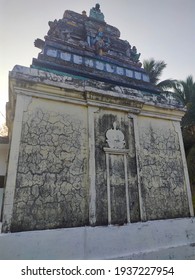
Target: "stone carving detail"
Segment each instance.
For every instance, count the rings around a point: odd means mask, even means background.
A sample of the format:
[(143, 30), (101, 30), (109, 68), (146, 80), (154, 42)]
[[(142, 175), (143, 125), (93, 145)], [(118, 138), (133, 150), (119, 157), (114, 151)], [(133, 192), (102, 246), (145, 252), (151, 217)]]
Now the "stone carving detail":
[(72, 11), (66, 10), (62, 19), (49, 21), (49, 30), (43, 41), (40, 39), (35, 40), (35, 46), (41, 49), (38, 58), (34, 58), (31, 67), (41, 69), (45, 68), (51, 70), (87, 78), (99, 80), (112, 84), (117, 84), (120, 86), (142, 90), (146, 89), (147, 92), (160, 93), (160, 90), (153, 85), (149, 83), (149, 76), (143, 68), (140, 60), (140, 55), (135, 46), (132, 47), (128, 41), (120, 39), (120, 32), (117, 28), (106, 23), (98, 5), (91, 9), (89, 17), (84, 11), (80, 14)]
[(90, 17), (94, 18), (95, 19), (100, 21), (104, 21), (104, 15), (101, 11), (100, 9), (100, 5), (97, 3), (90, 11)]
[[(137, 53), (137, 49), (134, 45), (132, 49), (130, 44), (125, 40), (120, 39), (120, 31), (115, 27), (108, 24), (104, 21), (104, 16), (100, 9), (100, 4), (95, 4), (97, 5), (90, 10), (89, 18), (84, 10), (82, 14), (79, 14), (70, 10), (65, 11), (62, 19), (51, 21), (48, 22), (50, 28), (46, 36), (44, 41), (40, 39), (35, 40), (35, 46), (42, 50), (38, 57), (38, 62), (48, 61), (47, 51), (48, 47), (54, 49), (59, 52), (62, 49), (69, 50), (73, 53), (75, 52), (81, 55), (93, 58), (97, 54), (115, 62), (124, 64), (126, 69), (128, 69), (135, 65), (138, 69), (141, 67), (141, 62), (139, 61), (140, 53)], [(57, 57), (57, 55), (54, 60), (58, 65)], [(36, 58), (33, 63), (37, 63)], [(67, 66), (63, 63), (63, 67)], [(49, 61), (54, 61), (50, 59)]]
[(87, 207), (88, 195), (85, 183), (87, 171), (87, 161), (85, 137), (86, 131), (81, 120), (68, 114), (63, 114), (55, 112), (50, 112), (43, 109), (38, 109), (33, 112), (25, 113), (23, 124), (23, 131), (21, 141), (18, 166), (14, 208), (13, 215), (12, 231), (30, 230), (41, 229), (79, 226), (88, 224), (88, 212)]
[(88, 36), (87, 40), (88, 42), (89, 47), (94, 47), (95, 49), (96, 54), (101, 55), (103, 55), (103, 53), (108, 51), (110, 46), (110, 40), (104, 36), (104, 33), (102, 28), (99, 28), (98, 32), (95, 36), (94, 39), (92, 36)]
[(140, 57), (141, 53), (137, 53), (137, 49), (134, 45), (133, 48), (131, 50), (131, 56), (129, 57), (131, 57), (133, 62), (138, 62)]
[(109, 129), (106, 133), (107, 140), (106, 141), (108, 144), (110, 148), (115, 149), (123, 149), (125, 147), (124, 134), (120, 130), (116, 128), (117, 125), (115, 121), (113, 124), (113, 129)]

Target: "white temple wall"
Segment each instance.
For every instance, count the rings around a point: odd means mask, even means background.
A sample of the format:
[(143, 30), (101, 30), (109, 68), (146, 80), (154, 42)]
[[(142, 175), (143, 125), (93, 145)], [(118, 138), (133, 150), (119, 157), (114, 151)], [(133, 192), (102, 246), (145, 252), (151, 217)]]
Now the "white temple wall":
[(139, 140), (140, 150), (140, 176), (142, 193), (146, 218), (146, 220), (183, 217), (190, 215), (189, 202), (191, 198), (188, 198), (189, 183), (186, 179), (184, 168), (185, 164), (185, 158), (183, 158), (183, 148), (180, 142), (180, 137), (181, 131), (178, 130), (178, 124), (180, 123), (173, 120), (141, 116), (138, 119)]
[(118, 95), (115, 91), (107, 91), (93, 87), (83, 87), (79, 84), (76, 90), (65, 84), (68, 88), (62, 89), (53, 85), (34, 83), (25, 84), (12, 80), (13, 90), (12, 99), (16, 98), (15, 114), (13, 125), (11, 146), (4, 202), (2, 232), (11, 232), (85, 226), (120, 225), (150, 220), (168, 219), (193, 216), (193, 210), (179, 122), (183, 113), (178, 110), (164, 108), (151, 104), (146, 106), (139, 98), (132, 100), (128, 97)]

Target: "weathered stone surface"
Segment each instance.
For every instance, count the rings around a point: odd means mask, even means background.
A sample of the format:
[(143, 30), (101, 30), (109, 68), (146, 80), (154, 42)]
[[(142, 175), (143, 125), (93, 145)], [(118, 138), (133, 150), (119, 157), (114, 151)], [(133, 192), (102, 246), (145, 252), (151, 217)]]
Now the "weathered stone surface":
[(175, 130), (174, 123), (170, 122), (163, 123), (158, 120), (141, 119), (139, 131), (140, 135), (140, 169), (142, 193), (144, 198), (146, 211), (147, 220), (172, 218), (189, 216), (189, 211), (183, 167), (183, 163), (181, 160), (181, 153), (178, 134)]
[(12, 226), (12, 231), (16, 231), (79, 226), (88, 224), (88, 208), (87, 210), (88, 192), (86, 183), (87, 165), (86, 140), (86, 131), (84, 123), (77, 117), (70, 114), (46, 110), (39, 107), (33, 111), (25, 112), (23, 120), (23, 127), (20, 148), (15, 196)]
[[(12, 222), (7, 217), (12, 217), (12, 209), (9, 205), (9, 216), (5, 217), (3, 231), (18, 231), (38, 229), (79, 226), (88, 224), (93, 225), (121, 224), (143, 220), (162, 219), (187, 216), (192, 214), (188, 204), (190, 195), (186, 188), (187, 184), (181, 145), (179, 141), (179, 133), (174, 124), (173, 120), (180, 121), (184, 110), (168, 103), (166, 98), (159, 99), (155, 94), (146, 95), (140, 91), (93, 80), (30, 68), (16, 66), (10, 76), (12, 87), (16, 94), (11, 95), (10, 104), (15, 104), (15, 98), (19, 96), (24, 105), (20, 117), (22, 121), (19, 160), (16, 176), (10, 184), (10, 188), (16, 183)], [(121, 142), (110, 146), (109, 142), (108, 131), (115, 132), (116, 140)], [(112, 152), (107, 149), (119, 149), (127, 151)], [(108, 206), (108, 186), (110, 190), (110, 206)], [(30, 95), (27, 102), (23, 95)]]
[[(53, 70), (45, 69), (40, 69), (30, 68), (18, 65), (17, 64), (9, 74), (10, 79), (14, 79), (17, 80), (17, 86), (22, 86), (23, 88), (25, 82), (25, 88), (36, 88), (36, 84), (48, 85), (58, 87), (65, 90), (65, 92), (72, 90), (79, 92), (80, 98), (82, 98), (82, 94), (87, 91), (87, 98), (93, 99), (97, 99), (97, 96), (94, 97), (94, 93), (99, 93), (100, 100), (105, 102), (112, 103), (118, 98), (118, 104), (120, 101), (120, 105), (128, 106), (136, 109), (139, 108), (140, 110), (144, 103), (149, 104), (163, 108), (172, 109), (178, 108), (181, 112), (185, 111), (182, 104), (175, 99), (168, 99), (166, 96), (154, 94), (155, 93), (146, 94), (144, 91), (112, 84), (99, 81), (71, 75)], [(133, 80), (135, 88), (137, 81), (140, 85), (140, 81)], [(148, 88), (150, 88), (150, 84), (148, 84)], [(141, 84), (139, 88), (142, 88)], [(60, 94), (63, 94), (62, 90)], [(102, 74), (105, 76), (105, 73)]]
[[(36, 69), (17, 66), (10, 75), (12, 89), (14, 93), (10, 95), (10, 106), (14, 106), (16, 97), (23, 105), (17, 102), (16, 111), (17, 120), (14, 124), (18, 130), (17, 136), (18, 148), (12, 151), (12, 158), (19, 158), (11, 170), (16, 167), (15, 175), (9, 171), (9, 189), (5, 192), (7, 199), (4, 214), (3, 231), (18, 231), (90, 225), (124, 224), (128, 222), (136, 222), (142, 220), (163, 219), (188, 216), (192, 215), (189, 190), (186, 190), (187, 183), (179, 129), (178, 122), (183, 114), (183, 109), (175, 107), (166, 103), (160, 103), (152, 93), (147, 100), (142, 92), (96, 81), (85, 80), (75, 77), (65, 76)], [(119, 144), (109, 145), (109, 132), (113, 131)], [(108, 207), (108, 186), (110, 190), (110, 204)]]

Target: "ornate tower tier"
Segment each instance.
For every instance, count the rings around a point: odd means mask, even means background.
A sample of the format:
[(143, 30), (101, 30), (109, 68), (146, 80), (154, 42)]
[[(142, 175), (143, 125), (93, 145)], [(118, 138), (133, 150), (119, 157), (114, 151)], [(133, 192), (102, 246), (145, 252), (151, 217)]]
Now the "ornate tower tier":
[(61, 72), (64, 72), (84, 77), (129, 87), (158, 93), (159, 91), (149, 83), (149, 77), (141, 66), (141, 62), (139, 61), (140, 55), (135, 46), (132, 47), (128, 42), (120, 39), (120, 32), (117, 28), (107, 24), (101, 17), (102, 13), (97, 10), (99, 9), (92, 8), (89, 18), (85, 12), (79, 14), (72, 11), (65, 11), (63, 18), (49, 23), (50, 28), (44, 41), (38, 38), (35, 42), (35, 46), (42, 50), (37, 59), (33, 59), (32, 67), (38, 68), (36, 67), (51, 69)]

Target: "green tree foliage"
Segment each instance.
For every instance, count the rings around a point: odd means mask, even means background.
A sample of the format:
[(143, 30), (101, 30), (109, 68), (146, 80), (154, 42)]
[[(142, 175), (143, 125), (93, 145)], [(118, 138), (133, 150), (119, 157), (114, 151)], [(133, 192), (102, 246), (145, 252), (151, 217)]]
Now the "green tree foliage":
[(150, 82), (155, 85), (157, 85), (159, 80), (160, 80), (160, 75), (161, 77), (162, 73), (166, 66), (166, 63), (163, 61), (155, 61), (152, 57), (151, 59), (143, 61), (143, 67), (148, 74), (150, 78)]
[(157, 61), (152, 58), (151, 59), (145, 60), (143, 62), (143, 67), (149, 76), (150, 80), (151, 83), (155, 85), (163, 92), (169, 92), (169, 90), (174, 88), (176, 83), (177, 83), (177, 80), (169, 79), (168, 79), (161, 81), (160, 80), (162, 74), (167, 65), (164, 61)]
[(195, 125), (195, 83), (192, 76), (190, 75), (183, 81), (184, 80), (178, 81), (178, 82), (174, 89), (175, 94), (181, 99), (186, 106), (187, 110), (187, 111), (182, 121), (182, 126), (184, 126)]
[(182, 120), (182, 131), (185, 148), (188, 168), (191, 186), (193, 197), (194, 209), (195, 207), (195, 81), (194, 81), (192, 76), (190, 75), (183, 81), (184, 80), (179, 81), (179, 82), (175, 88), (175, 94), (180, 97), (180, 98), (186, 106), (187, 111), (185, 115)]

